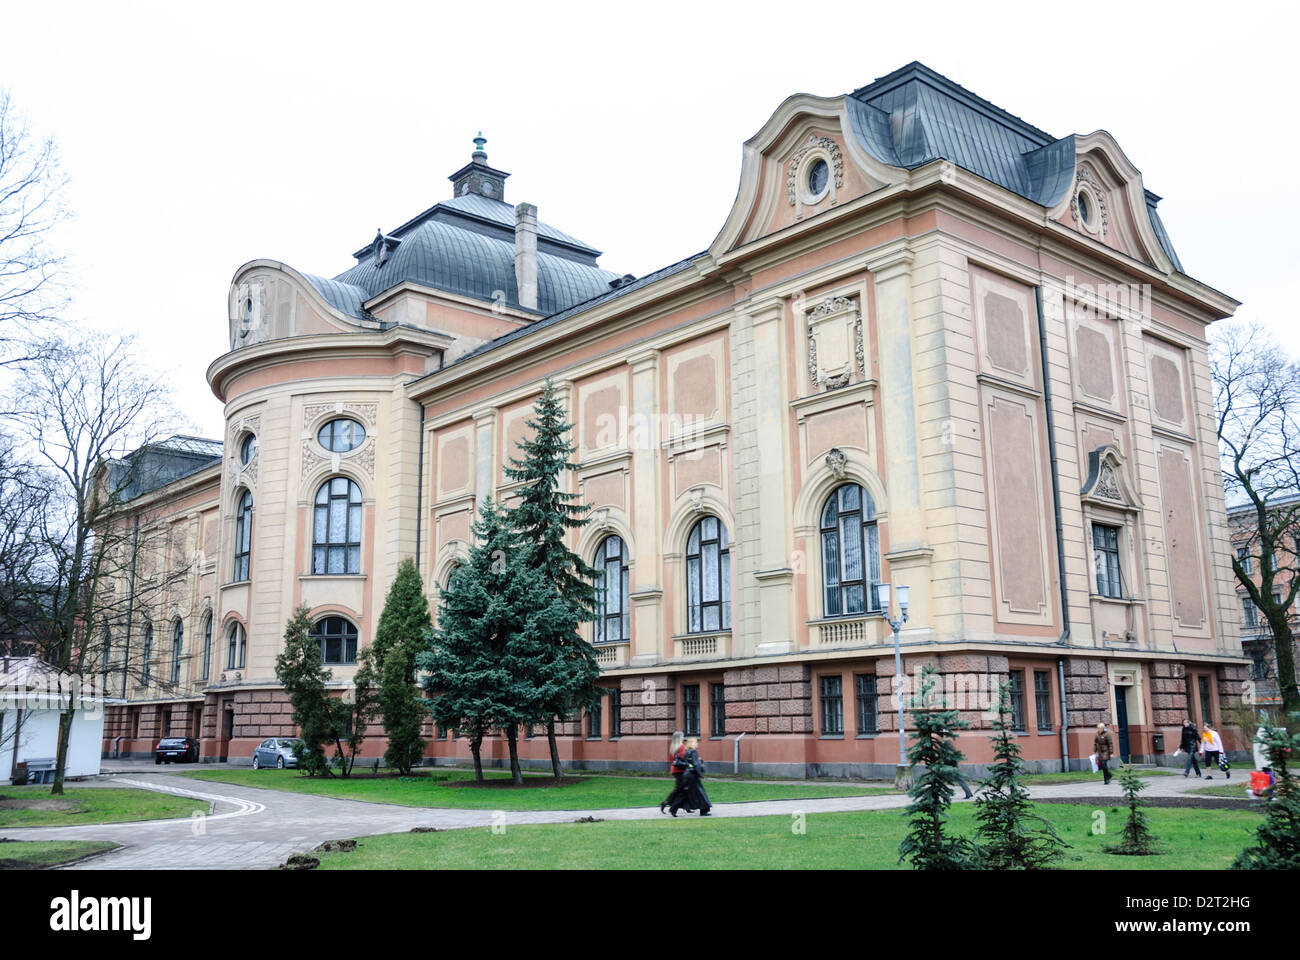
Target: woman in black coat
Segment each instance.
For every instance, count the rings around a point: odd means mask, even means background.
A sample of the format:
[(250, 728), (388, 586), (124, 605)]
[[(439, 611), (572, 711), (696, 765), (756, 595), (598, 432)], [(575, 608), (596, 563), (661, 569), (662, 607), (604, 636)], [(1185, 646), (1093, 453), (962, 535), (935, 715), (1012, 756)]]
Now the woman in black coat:
[(698, 738), (691, 737), (685, 742), (686, 752), (684, 758), (687, 765), (682, 777), (682, 790), (675, 796), (669, 810), (675, 818), (678, 810), (684, 807), (689, 810), (698, 809), (702, 817), (710, 815), (711, 805), (703, 786), (702, 781), (704, 766), (697, 751)]
[(1194, 770), (1198, 779), (1202, 776), (1197, 759), (1200, 742), (1200, 738), (1194, 723), (1190, 718), (1185, 720), (1181, 733), (1180, 749), (1188, 755), (1185, 764), (1184, 777), (1188, 776), (1190, 772)]

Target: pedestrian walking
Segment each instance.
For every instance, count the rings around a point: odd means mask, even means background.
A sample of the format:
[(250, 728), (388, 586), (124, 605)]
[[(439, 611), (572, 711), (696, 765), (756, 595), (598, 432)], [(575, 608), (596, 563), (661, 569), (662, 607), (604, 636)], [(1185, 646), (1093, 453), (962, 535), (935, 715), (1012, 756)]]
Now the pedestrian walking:
[(1103, 773), (1105, 785), (1110, 783), (1112, 776), (1107, 766), (1113, 754), (1113, 747), (1104, 723), (1098, 723), (1097, 728), (1097, 733), (1094, 740), (1094, 752), (1099, 770)]
[(1215, 765), (1225, 773), (1225, 779), (1230, 777), (1230, 769), (1219, 733), (1209, 722), (1204, 722), (1201, 737), (1201, 745), (1205, 760), (1205, 766), (1206, 770), (1205, 779), (1213, 779), (1210, 772)]
[(1191, 718), (1187, 718), (1184, 722), (1181, 733), (1180, 750), (1186, 753), (1187, 757), (1185, 762), (1184, 777), (1188, 776), (1191, 771), (1195, 771), (1198, 780), (1202, 775), (1197, 759), (1200, 746), (1200, 740), (1194, 722)]
[(660, 812), (664, 813), (666, 808), (682, 794), (682, 777), (686, 768), (684, 734), (680, 731), (675, 731), (670, 744), (669, 758), (670, 772), (674, 779), (674, 786), (667, 798), (660, 805)]
[(688, 810), (698, 809), (702, 817), (711, 815), (711, 805), (703, 786), (702, 779), (704, 772), (704, 765), (697, 752), (698, 738), (692, 737), (686, 740), (685, 745), (686, 751), (683, 758), (686, 764), (686, 768), (682, 776), (682, 789), (680, 797), (676, 797), (670, 807), (670, 813), (675, 817), (679, 809), (684, 807)]

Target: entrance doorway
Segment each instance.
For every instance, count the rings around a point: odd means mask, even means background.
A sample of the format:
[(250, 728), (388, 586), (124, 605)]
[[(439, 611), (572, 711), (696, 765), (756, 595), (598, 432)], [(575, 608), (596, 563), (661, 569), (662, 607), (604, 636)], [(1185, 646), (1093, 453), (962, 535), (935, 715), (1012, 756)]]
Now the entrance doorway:
[(1131, 687), (1118, 685), (1115, 689), (1115, 695), (1118, 735), (1118, 751), (1121, 762), (1126, 764), (1130, 762), (1131, 751), (1128, 718), (1128, 693)]
[(218, 754), (220, 762), (226, 762), (228, 758), (230, 740), (233, 738), (233, 724), (234, 716), (233, 701), (227, 699), (222, 702), (221, 709), (220, 734), (218, 746)]

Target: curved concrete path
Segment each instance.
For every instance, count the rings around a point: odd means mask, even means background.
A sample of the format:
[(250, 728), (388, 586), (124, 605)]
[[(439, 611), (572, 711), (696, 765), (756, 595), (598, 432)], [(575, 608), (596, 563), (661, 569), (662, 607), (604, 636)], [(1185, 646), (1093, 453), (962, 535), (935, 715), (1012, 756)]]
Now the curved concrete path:
[[(0, 836), (18, 840), (110, 840), (123, 848), (73, 866), (68, 869), (255, 869), (279, 866), (294, 852), (308, 852), (324, 841), (429, 827), (443, 829), (568, 822), (587, 816), (608, 820), (659, 819), (658, 807), (557, 811), (495, 811), (416, 807), (331, 798), (256, 787), (194, 780), (169, 774), (130, 771), (78, 785), (107, 788), (142, 788), (195, 797), (212, 803), (211, 815), (192, 818), (62, 827), (0, 828)], [(719, 818), (894, 809), (908, 805), (906, 795), (888, 795), (716, 804), (712, 813)], [(1099, 799), (1112, 806), (1122, 798), (1117, 781), (1105, 787), (1099, 780), (1080, 783), (1030, 787), (1033, 799)], [(1179, 775), (1149, 776), (1145, 797), (1176, 797), (1195, 787), (1224, 784), (1220, 776), (1212, 784)], [(1245, 777), (1229, 781), (1240, 785), (1244, 799)]]

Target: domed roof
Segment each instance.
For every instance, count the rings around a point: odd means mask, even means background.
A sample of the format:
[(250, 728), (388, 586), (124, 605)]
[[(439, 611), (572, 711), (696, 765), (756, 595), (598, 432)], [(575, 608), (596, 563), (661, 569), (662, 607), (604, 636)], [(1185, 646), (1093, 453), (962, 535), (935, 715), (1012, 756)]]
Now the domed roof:
[[(386, 235), (381, 231), (369, 245), (353, 253), (358, 264), (331, 279), (306, 277), (331, 305), (350, 316), (368, 318), (363, 303), (404, 282), (524, 309), (519, 302), (515, 270), (515, 209), (510, 204), (489, 196), (466, 193), (435, 205)], [(537, 306), (530, 311), (547, 316), (609, 291), (618, 274), (598, 267), (599, 251), (548, 224), (537, 222)], [(497, 175), (497, 196), (506, 175), (480, 164), (465, 168)]]

